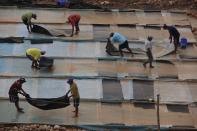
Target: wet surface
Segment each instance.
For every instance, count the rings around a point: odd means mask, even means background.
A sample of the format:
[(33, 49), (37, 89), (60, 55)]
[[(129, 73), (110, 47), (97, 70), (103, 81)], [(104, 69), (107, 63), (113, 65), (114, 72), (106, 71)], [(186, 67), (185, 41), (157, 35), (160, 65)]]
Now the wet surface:
[[(172, 102), (172, 103), (176, 101), (177, 102), (190, 102), (188, 103), (192, 102), (191, 93), (187, 84), (188, 83), (182, 82), (165, 82), (157, 81), (159, 82), (154, 82), (154, 94), (160, 94), (161, 102), (168, 103), (168, 102)], [(176, 91), (176, 96), (175, 94)], [(156, 99), (156, 96), (155, 97)]]
[[(18, 37), (25, 37), (24, 43), (17, 44), (15, 43), (10, 44), (6, 43), (0, 44), (0, 56), (8, 56), (0, 58), (0, 73), (1, 77), (0, 82), (1, 88), (0, 93), (0, 97), (6, 99), (5, 101), (1, 100), (0, 122), (27, 122), (61, 124), (107, 124), (111, 123), (131, 125), (155, 125), (156, 121), (156, 109), (154, 104), (148, 105), (141, 104), (135, 105), (128, 102), (130, 100), (156, 100), (156, 95), (160, 93), (160, 107), (161, 125), (185, 125), (192, 126), (195, 124), (195, 107), (179, 108), (180, 106), (167, 107), (165, 104), (179, 104), (196, 102), (196, 82), (188, 82), (189, 79), (196, 79), (196, 61), (190, 61), (180, 60), (178, 55), (192, 56), (196, 56), (196, 46), (193, 44), (188, 46), (187, 50), (179, 49), (177, 54), (170, 54), (173, 49), (169, 44), (168, 38), (169, 36), (168, 32), (160, 28), (165, 23), (172, 25), (180, 25), (185, 27), (178, 27), (182, 37), (187, 37), (189, 42), (196, 42), (190, 28), (184, 26), (189, 25), (189, 20), (185, 14), (171, 13), (167, 11), (157, 12), (146, 12), (142, 11), (130, 12), (121, 12), (117, 11), (107, 12), (102, 12), (90, 10), (82, 10), (22, 9), (0, 9), (0, 33), (1, 37), (7, 37), (11, 36)], [(74, 77), (79, 89), (81, 100), (79, 118), (72, 118), (73, 105), (63, 109), (47, 111), (42, 111), (31, 106), (24, 101), (21, 101), (21, 106), (25, 108), (25, 114), (18, 114), (15, 110), (14, 105), (8, 102), (8, 91), (10, 86), (19, 76), (23, 76), (28, 77), (27, 82), (23, 84), (24, 90), (34, 98), (55, 98), (63, 95), (69, 90), (69, 86), (66, 82), (68, 76)], [(34, 33), (30, 34), (27, 32), (26, 28), (21, 22), (20, 16), (25, 12), (32, 11), (38, 15), (38, 19), (33, 21), (46, 28), (54, 33), (70, 33), (71, 29), (70, 25), (65, 24), (66, 19), (70, 14), (79, 13), (82, 18), (80, 22), (80, 34), (73, 37), (51, 37), (44, 35)], [(105, 51), (106, 42), (98, 42), (105, 41), (110, 32), (116, 31), (120, 32), (129, 39), (129, 45), (135, 54), (132, 58), (129, 53), (124, 53), (125, 57), (113, 56), (107, 55)], [(30, 66), (32, 62), (25, 57), (25, 50), (34, 47), (47, 51), (46, 56), (54, 57), (54, 67), (51, 69), (32, 70)], [(153, 41), (154, 69), (144, 68), (142, 64), (146, 57), (144, 50), (144, 41), (150, 34), (154, 37)], [(35, 39), (55, 39), (52, 44), (31, 44), (28, 38)], [(166, 62), (157, 61), (159, 58)], [(118, 47), (117, 43), (113, 44)], [(192, 117), (190, 113), (194, 114)]]
[[(22, 101), (20, 103), (21, 107), (23, 107), (25, 112), (24, 114), (18, 113), (16, 111), (13, 104), (8, 103), (7, 101), (2, 100), (0, 101), (1, 107), (0, 113), (2, 117), (0, 119), (1, 122), (30, 123), (28, 122), (35, 123), (39, 123), (62, 124), (70, 125), (89, 124), (99, 124), (120, 123), (118, 124), (124, 123), (127, 125), (139, 124), (148, 125), (155, 125), (156, 120), (156, 116), (155, 109), (147, 109), (145, 110), (141, 108), (135, 107), (131, 104), (119, 104), (121, 105), (114, 104), (116, 105), (110, 104), (103, 104), (92, 102), (81, 102), (79, 110), (79, 117), (77, 118), (72, 118), (73, 113), (72, 112), (73, 108), (72, 105), (65, 108), (61, 109), (46, 111), (41, 110), (37, 109)], [(180, 113), (166, 112), (161, 110), (161, 124), (164, 125), (174, 124), (179, 125), (193, 125), (191, 117), (188, 113)], [(166, 106), (161, 106), (161, 109), (165, 107)]]

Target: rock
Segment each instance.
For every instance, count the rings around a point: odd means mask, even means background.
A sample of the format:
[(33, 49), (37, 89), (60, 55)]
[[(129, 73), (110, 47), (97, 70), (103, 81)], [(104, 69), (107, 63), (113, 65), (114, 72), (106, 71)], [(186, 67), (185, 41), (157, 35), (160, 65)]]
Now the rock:
[(102, 5), (107, 5), (111, 3), (108, 1), (103, 1), (99, 3)]
[(57, 128), (59, 131), (60, 127), (59, 125), (55, 125), (54, 127), (55, 131)]
[(169, 1), (169, 5), (171, 5), (172, 6), (174, 2), (173, 1)]
[(14, 130), (18, 130), (18, 127), (16, 126), (13, 127)]
[(35, 129), (38, 127), (35, 125), (31, 125), (30, 128)]
[(192, 32), (196, 32), (197, 31), (197, 27), (194, 27), (192, 30)]

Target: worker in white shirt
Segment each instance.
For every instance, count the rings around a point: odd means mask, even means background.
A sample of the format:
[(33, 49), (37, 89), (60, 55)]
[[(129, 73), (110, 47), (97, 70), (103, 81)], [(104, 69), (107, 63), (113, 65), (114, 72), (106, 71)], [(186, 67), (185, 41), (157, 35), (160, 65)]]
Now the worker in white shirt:
[(152, 66), (153, 57), (152, 52), (152, 41), (153, 37), (149, 36), (148, 36), (147, 40), (145, 42), (145, 49), (148, 59), (148, 60), (143, 63), (143, 66), (146, 67), (146, 64), (149, 63), (150, 64), (150, 68), (154, 68), (154, 66)]

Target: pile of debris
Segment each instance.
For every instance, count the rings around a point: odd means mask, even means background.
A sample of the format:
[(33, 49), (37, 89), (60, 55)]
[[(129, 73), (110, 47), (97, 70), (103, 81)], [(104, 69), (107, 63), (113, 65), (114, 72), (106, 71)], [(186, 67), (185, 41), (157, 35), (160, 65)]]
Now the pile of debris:
[(93, 4), (94, 5), (101, 6), (105, 6), (111, 8), (130, 8), (149, 9), (182, 9), (197, 9), (197, 0), (125, 0), (120, 2), (117, 0), (83, 0), (84, 2)]
[(3, 124), (1, 125), (0, 126), (0, 131), (64, 131), (66, 130), (71, 131), (69, 130), (76, 131), (84, 131), (86, 130), (82, 129), (76, 127), (55, 125), (49, 125), (43, 124), (45, 125), (37, 124)]

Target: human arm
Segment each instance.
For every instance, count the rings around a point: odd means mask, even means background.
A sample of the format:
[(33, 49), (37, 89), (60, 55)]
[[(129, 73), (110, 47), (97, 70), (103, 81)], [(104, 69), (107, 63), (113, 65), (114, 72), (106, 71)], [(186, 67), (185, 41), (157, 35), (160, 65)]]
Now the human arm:
[(73, 96), (73, 95), (68, 96), (68, 95), (71, 91), (70, 89), (66, 94), (69, 98)]
[(32, 29), (31, 17), (29, 15), (27, 18), (27, 27), (30, 34)]
[(169, 31), (170, 36), (169, 37), (170, 43), (172, 43), (172, 33), (173, 32)]

